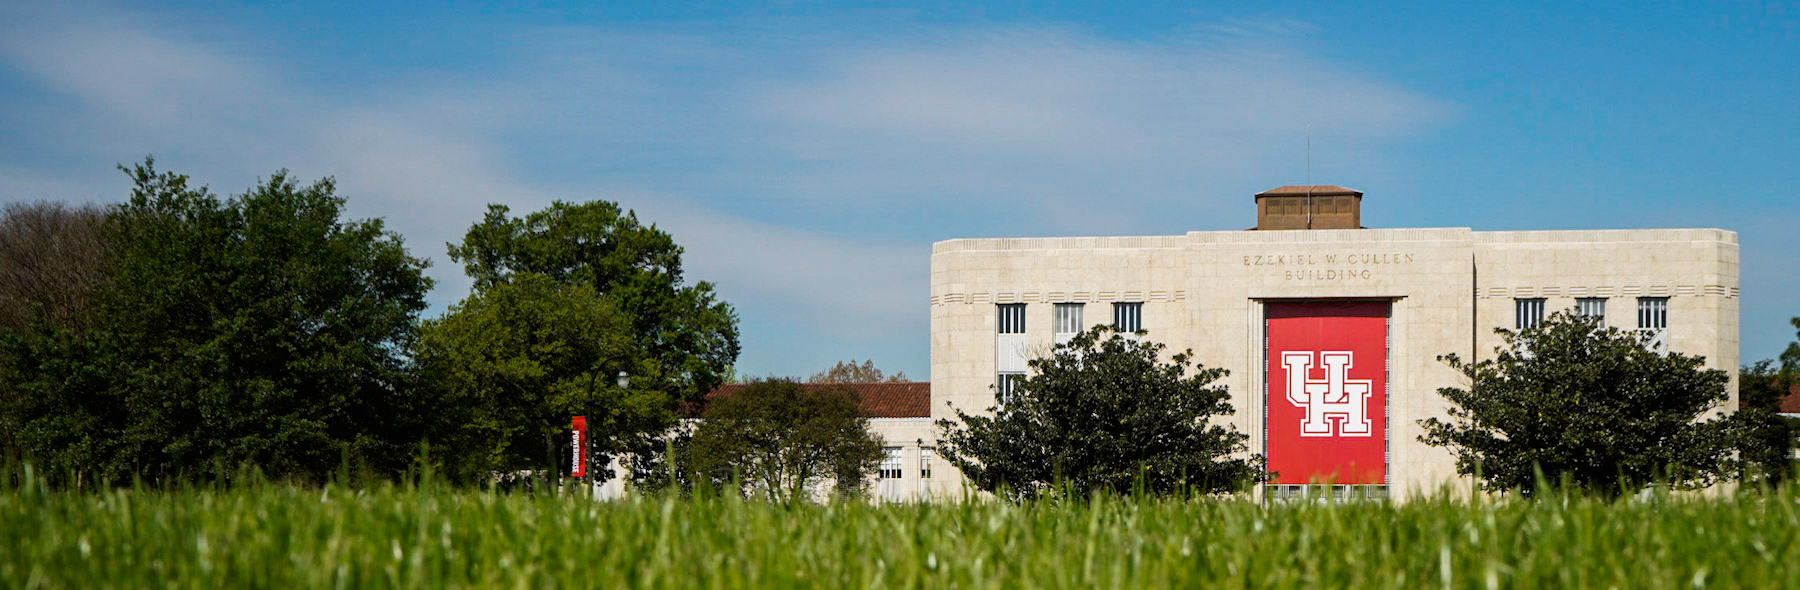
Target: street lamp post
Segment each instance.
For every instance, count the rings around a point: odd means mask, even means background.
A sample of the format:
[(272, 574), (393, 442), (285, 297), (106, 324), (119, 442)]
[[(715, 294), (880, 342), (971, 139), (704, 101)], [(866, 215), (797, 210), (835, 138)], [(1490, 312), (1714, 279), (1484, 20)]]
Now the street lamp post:
[[(624, 367), (625, 356), (619, 355), (614, 355), (599, 363), (597, 370), (590, 373), (590, 380), (586, 392), (587, 396), (583, 416), (584, 421), (591, 418), (593, 398), (597, 377), (609, 366), (617, 369), (614, 378), (615, 385), (622, 390), (629, 386), (629, 376)], [(583, 463), (584, 482), (591, 496), (595, 494), (594, 485), (594, 473), (592, 467), (592, 452), (591, 435), (584, 434), (583, 440), (579, 442), (583, 446), (581, 455)]]

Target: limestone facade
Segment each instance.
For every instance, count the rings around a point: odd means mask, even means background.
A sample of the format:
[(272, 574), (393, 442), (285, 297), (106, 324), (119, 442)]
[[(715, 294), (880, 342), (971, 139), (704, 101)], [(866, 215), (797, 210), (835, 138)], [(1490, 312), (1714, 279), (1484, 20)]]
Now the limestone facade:
[(930, 499), (949, 490), (960, 490), (960, 483), (934, 486), (938, 479), (958, 477), (958, 473), (935, 455), (936, 428), (931, 419), (926, 417), (907, 417), (903, 418), (870, 418), (870, 429), (882, 439), (885, 451), (895, 458), (898, 469), (881, 469), (870, 486), (874, 499), (885, 501), (910, 501)]
[[(1140, 303), (1146, 337), (1176, 350), (1193, 349), (1197, 362), (1231, 370), (1223, 382), (1233, 394), (1234, 426), (1251, 436), (1251, 452), (1260, 452), (1268, 388), (1264, 380), (1263, 308), (1268, 301), (1377, 300), (1390, 301), (1388, 493), (1399, 497), (1431, 491), (1457, 479), (1450, 453), (1418, 443), (1419, 419), (1444, 415), (1446, 406), (1435, 389), (1461, 384), (1460, 376), (1436, 358), (1445, 353), (1487, 359), (1501, 342), (1495, 328), (1514, 328), (1516, 298), (1543, 298), (1547, 313), (1574, 307), (1577, 298), (1605, 298), (1608, 325), (1636, 329), (1638, 298), (1667, 298), (1667, 347), (1673, 351), (1704, 356), (1709, 367), (1735, 372), (1738, 362), (1738, 246), (1735, 232), (1717, 229), (1566, 231), (1474, 231), (1468, 228), (1274, 230), (1270, 231), (1200, 231), (1174, 236), (956, 239), (935, 243), (931, 259), (931, 418), (954, 418), (954, 410), (979, 413), (994, 406), (998, 364), (1009, 362), (1001, 341), (1020, 340), (1027, 355), (1052, 349), (1055, 303), (1082, 303), (1084, 327), (1113, 322), (1112, 303)], [(1024, 333), (998, 335), (999, 304), (1024, 304)], [(939, 464), (926, 488), (935, 494), (954, 494), (962, 488), (958, 473)], [(932, 446), (932, 430), (898, 436), (917, 448)], [(1734, 382), (1726, 410), (1737, 407)]]

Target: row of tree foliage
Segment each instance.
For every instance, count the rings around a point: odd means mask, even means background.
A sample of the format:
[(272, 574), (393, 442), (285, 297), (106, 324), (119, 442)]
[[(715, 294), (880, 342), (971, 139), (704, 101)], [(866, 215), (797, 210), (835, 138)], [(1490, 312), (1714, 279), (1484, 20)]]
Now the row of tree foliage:
[(1451, 405), (1448, 421), (1432, 418), (1420, 421), (1426, 432), (1419, 440), (1454, 451), (1459, 473), (1480, 476), (1489, 489), (1512, 489), (1530, 496), (1541, 484), (1568, 485), (1604, 495), (1627, 493), (1658, 483), (1684, 488), (1703, 487), (1722, 480), (1781, 481), (1792, 469), (1793, 437), (1786, 420), (1765, 407), (1743, 402), (1741, 411), (1727, 412), (1730, 376), (1726, 371), (1704, 368), (1704, 358), (1680, 353), (1659, 354), (1650, 350), (1636, 333), (1602, 326), (1597, 319), (1560, 311), (1538, 327), (1517, 332), (1501, 330), (1505, 343), (1493, 358), (1470, 363), (1452, 354), (1442, 358), (1470, 384), (1465, 388), (1443, 388), (1438, 391)]
[[(679, 248), (668, 235), (609, 202), (561, 203), (517, 218), (497, 204), (449, 252), (474, 282), (470, 294), (441, 317), (420, 321), (430, 282), (425, 267), (380, 220), (345, 220), (345, 201), (330, 178), (304, 186), (281, 171), (237, 197), (222, 198), (148, 161), (125, 170), (135, 184), (128, 201), (102, 209), (45, 203), (8, 205), (0, 234), (0, 454), (34, 463), (66, 483), (227, 477), (246, 462), (274, 476), (317, 481), (347, 466), (374, 477), (406, 470), (428, 445), (435, 467), (466, 480), (518, 469), (560, 469), (568, 414), (591, 413), (602, 454), (643, 446), (676, 423), (675, 408), (722, 383), (739, 351), (735, 313), (706, 282), (686, 282)], [(620, 369), (633, 376), (628, 390), (593, 376)]]
[[(1704, 358), (1677, 353), (1657, 355), (1634, 333), (1600, 326), (1595, 319), (1558, 312), (1538, 327), (1519, 331), (1499, 330), (1505, 342), (1493, 358), (1470, 363), (1452, 354), (1440, 358), (1464, 377), (1466, 385), (1437, 391), (1450, 405), (1447, 419), (1424, 418), (1420, 441), (1452, 451), (1460, 474), (1478, 477), (1488, 490), (1514, 490), (1529, 496), (1544, 485), (1575, 488), (1602, 495), (1618, 495), (1659, 483), (1691, 489), (1724, 480), (1777, 484), (1794, 472), (1795, 421), (1778, 415), (1780, 399), (1790, 393), (1800, 373), (1800, 342), (1789, 347), (1778, 370), (1767, 360), (1743, 369), (1741, 411), (1724, 413), (1730, 377), (1725, 371), (1704, 368)], [(957, 413), (957, 420), (940, 420), (940, 452), (979, 489), (1016, 498), (1071, 492), (1219, 493), (1258, 483), (1267, 476), (1262, 457), (1248, 453), (1245, 436), (1221, 421), (1233, 411), (1226, 388), (1211, 385), (1225, 370), (1193, 365), (1190, 351), (1163, 359), (1163, 346), (1110, 333), (1102, 326), (1077, 336), (1050, 356), (1028, 362), (1034, 372), (1016, 385), (1014, 400), (985, 414)]]
[[(706, 282), (687, 283), (674, 240), (610, 202), (558, 203), (519, 218), (496, 204), (448, 252), (474, 283), (468, 296), (442, 316), (424, 321), (425, 267), (380, 220), (343, 220), (345, 202), (330, 179), (302, 186), (280, 172), (237, 197), (221, 198), (147, 162), (126, 170), (135, 185), (128, 201), (105, 208), (9, 204), (0, 230), (0, 454), (36, 463), (66, 483), (227, 477), (246, 462), (276, 476), (317, 480), (350, 466), (371, 477), (397, 474), (429, 449), (434, 468), (468, 482), (519, 470), (565, 470), (566, 417), (587, 413), (598, 462), (626, 455), (639, 485), (799, 498), (828, 479), (843, 494), (858, 494), (882, 452), (852, 391), (770, 378), (708, 403), (702, 396), (729, 378), (738, 349), (735, 313)], [(1477, 475), (1491, 488), (1531, 491), (1541, 477), (1605, 493), (1623, 493), (1659, 481), (1688, 487), (1731, 478), (1777, 482), (1789, 474), (1795, 429), (1777, 410), (1800, 372), (1800, 344), (1741, 371), (1742, 411), (1720, 415), (1730, 378), (1692, 355), (1650, 353), (1634, 335), (1559, 313), (1537, 328), (1510, 333), (1495, 358), (1473, 362), (1443, 357), (1468, 383), (1438, 391), (1452, 406), (1447, 419), (1424, 419), (1422, 442), (1451, 449), (1463, 474)], [(1247, 452), (1247, 437), (1222, 421), (1233, 412), (1221, 369), (1195, 364), (1190, 351), (1165, 356), (1164, 346), (1099, 328), (1032, 362), (1013, 403), (940, 422), (939, 452), (977, 488), (1020, 499), (1065, 491), (1225, 492), (1266, 478), (1263, 458)], [(903, 380), (853, 359), (811, 377), (814, 384)], [(677, 410), (704, 404), (699, 426), (680, 427)], [(629, 388), (613, 385), (615, 370), (632, 375)]]

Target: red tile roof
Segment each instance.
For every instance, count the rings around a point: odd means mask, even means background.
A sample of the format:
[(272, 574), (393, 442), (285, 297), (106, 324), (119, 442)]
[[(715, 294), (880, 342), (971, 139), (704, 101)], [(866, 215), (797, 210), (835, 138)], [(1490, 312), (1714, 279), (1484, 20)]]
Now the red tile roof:
[[(832, 387), (844, 387), (857, 391), (864, 416), (871, 418), (930, 418), (930, 382), (891, 382), (887, 383), (822, 384), (806, 383), (801, 386), (809, 390)], [(724, 384), (705, 396), (708, 400), (733, 395), (747, 384)], [(696, 417), (703, 411), (703, 405), (684, 407), (680, 412), (683, 416)]]
[(1790, 389), (1787, 395), (1781, 399), (1779, 412), (1784, 413), (1795, 413), (1800, 414), (1800, 384), (1795, 384)]

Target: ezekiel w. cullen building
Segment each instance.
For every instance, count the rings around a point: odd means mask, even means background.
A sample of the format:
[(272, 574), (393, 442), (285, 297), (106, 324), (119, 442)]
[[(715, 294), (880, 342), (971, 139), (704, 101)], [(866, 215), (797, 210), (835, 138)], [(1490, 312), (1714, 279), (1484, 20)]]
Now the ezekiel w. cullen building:
[[(1466, 358), (1489, 358), (1501, 341), (1494, 328), (1527, 328), (1559, 309), (1603, 317), (1607, 326), (1641, 332), (1651, 348), (1705, 356), (1707, 367), (1735, 371), (1738, 361), (1738, 248), (1735, 232), (1718, 229), (1547, 231), (1474, 231), (1468, 228), (1367, 229), (1360, 214), (1363, 193), (1337, 186), (1284, 186), (1255, 195), (1258, 227), (1249, 231), (1199, 231), (1167, 236), (957, 239), (935, 243), (931, 258), (931, 349), (930, 418), (954, 418), (954, 409), (976, 413), (992, 406), (1027, 369), (1026, 363), (1075, 333), (1100, 323), (1135, 332), (1177, 351), (1190, 348), (1203, 365), (1227, 368), (1236, 428), (1250, 435), (1250, 452), (1265, 454), (1280, 476), (1267, 491), (1275, 496), (1308, 492), (1300, 485), (1323, 479), (1397, 497), (1432, 490), (1457, 478), (1449, 451), (1420, 444), (1418, 420), (1446, 414), (1438, 387), (1467, 385), (1437, 356), (1454, 352)], [(909, 466), (930, 463), (930, 435), (922, 416), (888, 438), (910, 443), (893, 462)], [(956, 494), (962, 482), (946, 465), (926, 481), (898, 471), (923, 494)], [(1726, 409), (1736, 409), (1735, 382)]]

